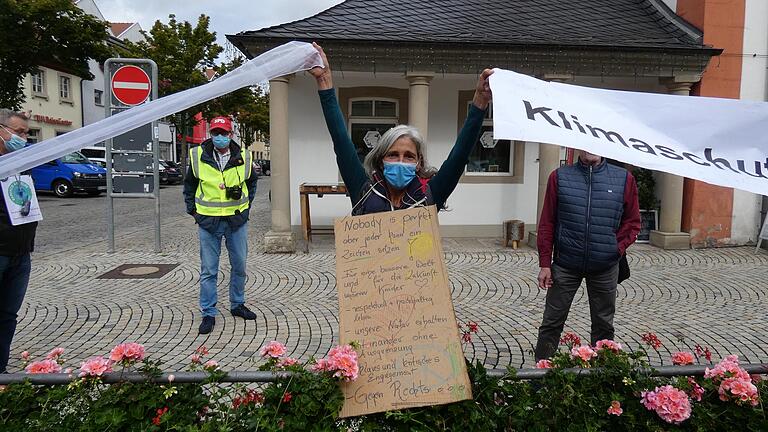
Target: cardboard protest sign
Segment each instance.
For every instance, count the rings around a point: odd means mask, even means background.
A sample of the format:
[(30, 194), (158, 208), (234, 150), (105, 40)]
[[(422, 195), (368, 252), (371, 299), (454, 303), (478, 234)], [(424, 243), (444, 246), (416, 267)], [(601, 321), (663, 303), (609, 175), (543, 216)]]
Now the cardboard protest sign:
[(360, 372), (357, 381), (341, 384), (346, 399), (340, 416), (345, 417), (392, 410), (454, 402), (471, 398), (471, 387), (467, 373), (444, 262), (436, 208), (431, 206), (405, 210), (342, 218), (335, 221), (337, 280), (340, 310), (340, 339), (342, 343), (358, 342)]

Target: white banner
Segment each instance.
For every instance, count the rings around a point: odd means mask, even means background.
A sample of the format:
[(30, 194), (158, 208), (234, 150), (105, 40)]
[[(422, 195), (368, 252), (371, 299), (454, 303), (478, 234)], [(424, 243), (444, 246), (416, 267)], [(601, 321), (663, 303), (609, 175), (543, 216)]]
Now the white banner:
[(768, 196), (768, 103), (739, 100), (606, 90), (543, 81), (510, 71), (497, 69), (490, 79), (493, 96), (494, 138), (547, 143), (576, 148), (641, 167), (704, 181), (712, 184), (736, 188)]
[(35, 167), (85, 147), (90, 146), (134, 129), (141, 126), (246, 86), (253, 85), (277, 77), (309, 69), (315, 66), (322, 66), (322, 62), (318, 53), (311, 44), (300, 42), (289, 42), (250, 60), (238, 68), (207, 84), (170, 95), (132, 108), (84, 127), (0, 157), (0, 179)]

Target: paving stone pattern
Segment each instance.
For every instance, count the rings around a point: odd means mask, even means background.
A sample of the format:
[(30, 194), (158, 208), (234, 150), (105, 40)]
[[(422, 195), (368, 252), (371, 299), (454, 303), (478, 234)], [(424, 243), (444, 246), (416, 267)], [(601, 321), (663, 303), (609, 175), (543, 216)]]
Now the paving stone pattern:
[[(324, 355), (338, 340), (338, 305), (335, 288), (335, 262), (330, 238), (320, 239), (305, 254), (263, 255), (261, 241), (268, 226), (268, 202), (262, 181), (250, 223), (246, 291), (246, 302), (259, 316), (254, 322), (230, 316), (227, 286), (230, 276), (225, 252), (219, 274), (219, 315), (213, 333), (204, 336), (198, 335), (199, 254), (196, 227), (189, 216), (169, 213), (163, 223), (163, 254), (151, 254), (152, 229), (132, 227), (118, 238), (118, 253), (106, 255), (103, 237), (79, 248), (53, 247), (45, 251), (45, 237), (33, 259), (33, 272), (17, 330), (9, 371), (20, 369), (19, 354), (24, 349), (39, 357), (55, 346), (65, 347), (68, 366), (77, 366), (90, 355), (105, 355), (116, 344), (130, 340), (144, 344), (151, 358), (160, 359), (167, 370), (182, 370), (196, 347), (204, 343), (218, 362), (227, 370), (253, 370), (260, 361), (257, 350), (270, 339), (286, 343), (290, 354), (303, 360)], [(632, 348), (640, 346), (641, 333), (655, 331), (665, 344), (659, 353), (649, 355), (653, 365), (669, 364), (670, 353), (681, 349), (692, 350), (696, 342), (712, 348), (715, 359), (736, 352), (746, 362), (768, 362), (768, 333), (765, 329), (768, 282), (768, 254), (747, 247), (667, 252), (644, 245), (635, 245), (629, 253), (632, 278), (619, 286), (616, 318), (617, 340)], [(546, 293), (536, 288), (537, 256), (533, 249), (503, 249), (499, 239), (445, 239), (446, 260), (458, 320), (479, 322), (481, 332), (464, 348), (468, 357), (481, 360), (487, 367), (532, 367), (532, 351)], [(151, 264), (180, 264), (160, 279), (97, 279), (102, 274), (124, 264)], [(566, 328), (588, 339), (590, 317), (584, 288), (576, 296)]]

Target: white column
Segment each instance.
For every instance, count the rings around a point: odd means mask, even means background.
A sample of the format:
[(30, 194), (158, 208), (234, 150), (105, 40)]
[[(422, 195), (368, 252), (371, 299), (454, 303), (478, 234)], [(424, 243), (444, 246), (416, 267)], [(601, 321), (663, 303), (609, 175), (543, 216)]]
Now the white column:
[(289, 132), (288, 125), (288, 99), (289, 81), (292, 76), (284, 76), (270, 80), (270, 135), (271, 157), (271, 218), (272, 228), (264, 236), (265, 252), (270, 253), (295, 253), (295, 244), (291, 228), (290, 194)]
[(434, 73), (428, 72), (412, 72), (405, 75), (409, 83), (409, 124), (417, 128), (426, 142), (428, 138), (429, 93), (429, 89), (430, 83), (434, 76)]
[[(659, 222), (659, 228), (651, 232), (650, 243), (658, 247), (666, 249), (688, 249), (690, 245), (690, 235), (682, 231), (683, 189), (684, 177), (661, 172), (656, 172), (655, 176), (657, 184), (656, 195), (660, 201)], [(701, 79), (698, 75), (686, 75), (660, 79), (660, 82), (666, 86), (669, 94), (685, 96), (689, 96), (692, 85)]]

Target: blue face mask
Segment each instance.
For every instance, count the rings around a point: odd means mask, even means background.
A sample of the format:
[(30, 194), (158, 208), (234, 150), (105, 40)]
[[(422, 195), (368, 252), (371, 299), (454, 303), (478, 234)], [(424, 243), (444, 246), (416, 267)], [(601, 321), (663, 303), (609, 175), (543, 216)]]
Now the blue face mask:
[(219, 149), (223, 149), (228, 147), (230, 143), (230, 139), (228, 136), (224, 135), (217, 135), (212, 137), (212, 141), (215, 147)]
[(387, 182), (396, 189), (404, 189), (416, 176), (416, 163), (386, 162), (384, 162), (384, 176)]
[(22, 149), (27, 146), (27, 141), (23, 139), (19, 136), (9, 131), (5, 127), (4, 129), (12, 135), (8, 140), (3, 139), (7, 152), (11, 152)]

